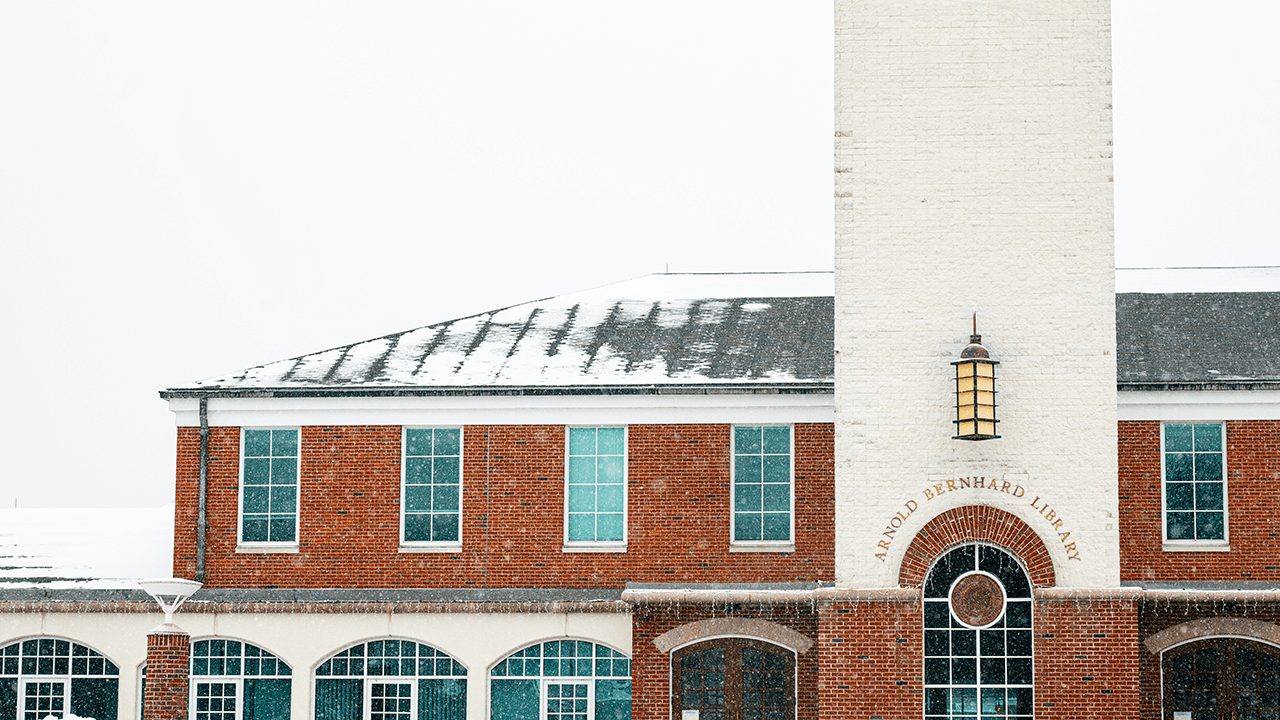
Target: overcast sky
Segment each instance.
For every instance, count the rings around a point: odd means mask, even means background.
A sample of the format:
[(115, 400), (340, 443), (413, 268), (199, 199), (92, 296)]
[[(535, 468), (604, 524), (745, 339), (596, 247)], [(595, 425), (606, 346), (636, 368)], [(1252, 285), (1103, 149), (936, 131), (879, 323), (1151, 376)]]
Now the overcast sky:
[[(832, 12), (830, 2), (673, 2), (88, 3), (41, 2), (0, 4), (0, 371), (9, 383), (0, 416), (0, 506), (156, 506), (172, 500), (174, 419), (155, 392), (208, 376), (528, 300), (663, 271), (826, 270), (832, 263)], [(1128, 267), (1279, 265), (1280, 132), (1276, 2), (1113, 1), (1117, 263)]]

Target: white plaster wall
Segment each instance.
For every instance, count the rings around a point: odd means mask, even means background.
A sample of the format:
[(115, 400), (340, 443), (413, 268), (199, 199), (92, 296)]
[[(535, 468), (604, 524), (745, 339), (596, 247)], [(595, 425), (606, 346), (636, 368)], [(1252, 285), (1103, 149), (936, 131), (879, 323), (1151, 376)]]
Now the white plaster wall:
[[(585, 639), (605, 644), (631, 656), (631, 617), (622, 613), (465, 614), (461, 613), (365, 614), (196, 614), (180, 612), (174, 620), (196, 640), (215, 636), (245, 640), (276, 654), (293, 668), (292, 713), (294, 720), (314, 718), (312, 673), (317, 666), (335, 652), (355, 642), (390, 637), (405, 638), (427, 643), (453, 656), (468, 669), (468, 718), (488, 717), (488, 669), (514, 651), (534, 642), (564, 638)], [(162, 615), (87, 613), (0, 613), (0, 647), (15, 640), (44, 635), (60, 636), (85, 644), (103, 653), (120, 667), (120, 720), (137, 719), (140, 666), (145, 662), (147, 632), (164, 621)]]
[[(1108, 0), (839, 0), (836, 4), (836, 321), (837, 583), (847, 587), (894, 587), (902, 552), (919, 526), (948, 507), (978, 502), (1001, 507), (1027, 520), (1053, 554), (1060, 586), (1103, 587), (1118, 585), (1116, 428), (1109, 6)], [(954, 387), (952, 362), (967, 342), (975, 310), (979, 329), (998, 366), (999, 440), (981, 442), (953, 441)], [(969, 490), (927, 499), (923, 491), (942, 478), (1016, 476), (1052, 505), (1064, 522), (1055, 530), (1025, 497)], [(890, 521), (909, 499), (918, 503), (886, 550), (877, 545)], [(1079, 560), (1067, 559), (1071, 540), (1077, 543)]]

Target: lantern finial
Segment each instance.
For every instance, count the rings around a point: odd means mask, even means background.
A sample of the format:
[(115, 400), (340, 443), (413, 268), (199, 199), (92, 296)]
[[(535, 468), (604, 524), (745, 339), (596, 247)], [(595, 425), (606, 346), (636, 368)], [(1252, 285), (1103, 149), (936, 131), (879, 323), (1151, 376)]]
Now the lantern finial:
[(990, 359), (989, 351), (981, 344), (981, 337), (976, 330), (976, 311), (972, 317), (973, 329), (969, 344), (961, 351), (959, 360), (952, 363), (956, 368), (956, 401), (957, 415), (953, 422), (957, 425), (955, 439), (974, 440), (994, 439), (1000, 437), (996, 434), (995, 401), (995, 366), (999, 362)]

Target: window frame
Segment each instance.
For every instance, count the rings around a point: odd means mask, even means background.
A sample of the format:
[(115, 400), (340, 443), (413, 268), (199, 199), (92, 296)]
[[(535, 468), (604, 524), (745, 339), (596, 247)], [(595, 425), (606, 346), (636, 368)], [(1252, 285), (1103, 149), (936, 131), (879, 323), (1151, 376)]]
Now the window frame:
[[(95, 680), (114, 681), (115, 686), (113, 710), (118, 713), (118, 703), (121, 675), (119, 666), (108, 656), (87, 643), (56, 635), (36, 635), (0, 642), (0, 679), (11, 679), (15, 681), (16, 718), (20, 720), (25, 716), (25, 688), (32, 683), (62, 683), (62, 704), (61, 717), (65, 718), (76, 710), (84, 711), (83, 707), (76, 707), (78, 698), (83, 699), (76, 691), (76, 681)], [(41, 660), (49, 658), (49, 672), (40, 672)], [(26, 643), (37, 642), (34, 656), (27, 652)], [(52, 651), (46, 654), (41, 648), (40, 643), (52, 643)], [(65, 657), (65, 672), (59, 672), (59, 660)], [(58, 643), (66, 643), (66, 656), (58, 650)], [(94, 672), (95, 660), (100, 660), (101, 672)], [(34, 672), (25, 672), (28, 662), (35, 665)], [(78, 672), (77, 665), (82, 663), (85, 669)], [(5, 671), (8, 666), (14, 667), (14, 673)]]
[[(562, 552), (626, 552), (629, 540), (628, 526), (629, 522), (629, 424), (584, 424), (565, 426), (564, 443), (564, 472), (562, 514)], [(580, 541), (571, 540), (569, 536), (570, 514), (570, 484), (571, 433), (575, 429), (592, 429), (596, 430), (618, 428), (622, 430), (622, 534), (620, 540), (601, 541), (601, 540)], [(598, 453), (593, 457), (600, 457)]]
[[(209, 636), (191, 640), (188, 664), (188, 719), (193, 720), (197, 717), (197, 687), (200, 682), (234, 684), (236, 705), (234, 711), (234, 720), (244, 720), (245, 698), (244, 684), (246, 679), (288, 679), (290, 691), (287, 697), (291, 700), (292, 687), (295, 678), (292, 667), (277, 654), (255, 643), (234, 637), (222, 636)], [(197, 644), (217, 641), (239, 643), (241, 647), (237, 657), (240, 663), (240, 672), (232, 674), (196, 674), (195, 665), (200, 658), (212, 658), (212, 655), (199, 656), (195, 654)], [(288, 671), (287, 674), (255, 675), (244, 672), (247, 660), (253, 658), (273, 660)], [(246, 654), (246, 649), (251, 646), (265, 655), (254, 656)], [(233, 657), (224, 653), (220, 657), (224, 659)]]
[[(236, 551), (252, 553), (297, 553), (300, 547), (302, 494), (301, 489), (301, 460), (303, 453), (301, 426), (244, 426), (240, 428), (239, 467), (237, 510)], [(247, 434), (251, 431), (265, 431), (279, 431), (292, 430), (297, 434), (296, 439), (295, 475), (294, 486), (295, 490), (294, 529), (294, 541), (244, 541), (244, 532), (245, 466), (247, 443)]]
[(702, 638), (671, 650), (669, 657), (670, 685), (670, 706), (673, 719), (682, 717), (683, 707), (681, 661), (688, 656), (719, 648), (725, 651), (724, 657), (723, 706), (726, 719), (733, 711), (739, 718), (742, 713), (743, 676), (742, 655), (746, 649), (757, 649), (785, 659), (787, 665), (784, 671), (789, 684), (784, 691), (787, 695), (786, 720), (793, 720), (799, 716), (798, 702), (799, 698), (798, 653), (793, 649), (764, 639), (742, 635), (726, 635), (710, 638)]
[[(347, 644), (325, 655), (312, 668), (308, 678), (310, 697), (309, 718), (318, 718), (320, 685), (321, 681), (359, 681), (361, 691), (359, 720), (369, 720), (372, 702), (371, 685), (379, 683), (409, 683), (411, 687), (410, 716), (417, 719), (421, 700), (420, 685), (423, 680), (447, 680), (461, 683), (464, 709), (466, 704), (471, 671), (454, 655), (433, 644), (401, 635), (367, 639)], [(414, 654), (412, 660), (417, 671), (409, 674), (391, 674), (369, 671), (369, 660), (383, 661), (393, 657), (402, 663), (410, 657), (403, 655), (373, 655), (370, 644), (387, 642), (414, 643)], [(441, 659), (449, 661), (454, 674), (442, 674), (434, 672), (423, 675), (421, 661), (428, 659), (436, 670)], [(344, 662), (348, 672), (336, 673), (337, 665), (324, 672), (326, 666), (335, 659)], [(357, 673), (349, 671), (352, 661), (359, 662), (361, 670)], [(427, 657), (420, 653), (424, 646), (435, 653)], [(343, 655), (358, 647), (362, 648), (358, 655)]]
[[(728, 518), (729, 522), (730, 552), (795, 552), (796, 532), (795, 482), (796, 460), (795, 423), (736, 423), (729, 426), (729, 443), (730, 485)], [(737, 471), (736, 430), (741, 427), (750, 428), (784, 427), (788, 429), (789, 445), (789, 495), (788, 505), (789, 527), (787, 540), (739, 540), (736, 536), (736, 504), (738, 480)]]
[[(588, 699), (587, 714), (588, 720), (594, 720), (597, 715), (599, 682), (627, 682), (630, 692), (628, 703), (634, 703), (634, 658), (610, 644), (580, 636), (568, 636), (547, 639), (525, 644), (503, 655), (486, 670), (486, 708), (490, 718), (494, 717), (495, 683), (536, 681), (538, 696), (538, 720), (547, 720), (548, 685), (553, 684), (573, 684), (584, 683), (588, 685)], [(546, 645), (553, 643), (574, 642), (574, 654), (570, 657), (560, 654), (552, 656), (546, 653)], [(546, 661), (556, 662), (557, 657), (562, 666), (566, 660), (573, 664), (574, 674), (546, 674)], [(521, 671), (517, 674), (508, 675), (508, 660), (523, 660), (525, 670), (531, 661), (539, 671), (532, 674)], [(585, 658), (577, 654), (577, 643), (591, 643), (592, 655)], [(613, 675), (614, 662), (626, 662), (626, 675)], [(591, 670), (590, 674), (576, 673), (585, 659)], [(608, 663), (609, 674), (598, 673), (601, 662)], [(536, 655), (522, 654), (534, 647), (539, 648)], [(613, 654), (601, 658), (599, 647)]]
[[(1162, 549), (1167, 552), (1191, 551), (1218, 552), (1230, 552), (1229, 492), (1228, 471), (1227, 422), (1220, 420), (1188, 420), (1186, 421), (1164, 421), (1160, 423), (1159, 440), (1160, 488), (1161, 510), (1161, 531)], [(1221, 448), (1218, 452), (1221, 458), (1222, 519), (1223, 535), (1222, 539), (1173, 539), (1169, 537), (1169, 522), (1166, 436), (1166, 428), (1173, 425), (1219, 425)]]
[[(464, 494), (465, 462), (465, 427), (460, 425), (410, 425), (401, 427), (399, 514), (399, 551), (407, 553), (417, 552), (424, 553), (437, 552), (442, 553), (459, 552), (463, 545)], [(408, 443), (408, 434), (410, 430), (458, 430), (458, 537), (456, 541), (406, 540), (407, 491)]]
[[(1217, 651), (1217, 658), (1223, 667), (1214, 670), (1217, 710), (1239, 710), (1239, 694), (1236, 650), (1245, 649), (1280, 658), (1280, 646), (1257, 637), (1224, 635), (1197, 638), (1163, 649), (1159, 657), (1159, 678), (1160, 682), (1161, 718), (1172, 718), (1177, 711), (1174, 694), (1176, 689), (1168, 676), (1172, 672), (1169, 666), (1175, 658), (1211, 647)], [(1231, 654), (1223, 653), (1227, 648), (1232, 650)]]

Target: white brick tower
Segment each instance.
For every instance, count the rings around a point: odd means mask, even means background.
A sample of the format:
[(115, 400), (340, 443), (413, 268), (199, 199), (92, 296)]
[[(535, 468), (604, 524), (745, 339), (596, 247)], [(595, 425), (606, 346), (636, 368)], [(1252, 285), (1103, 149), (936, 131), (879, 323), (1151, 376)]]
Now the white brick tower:
[[(1110, 25), (1108, 0), (836, 0), (836, 196), (837, 494), (836, 577), (842, 588), (896, 587), (903, 553), (924, 524), (949, 508), (992, 505), (1022, 518), (1051, 552), (1058, 586), (1097, 588), (1118, 586), (1116, 368), (1115, 364)], [(997, 369), (998, 440), (956, 441), (954, 361), (968, 344), (972, 314)]]

